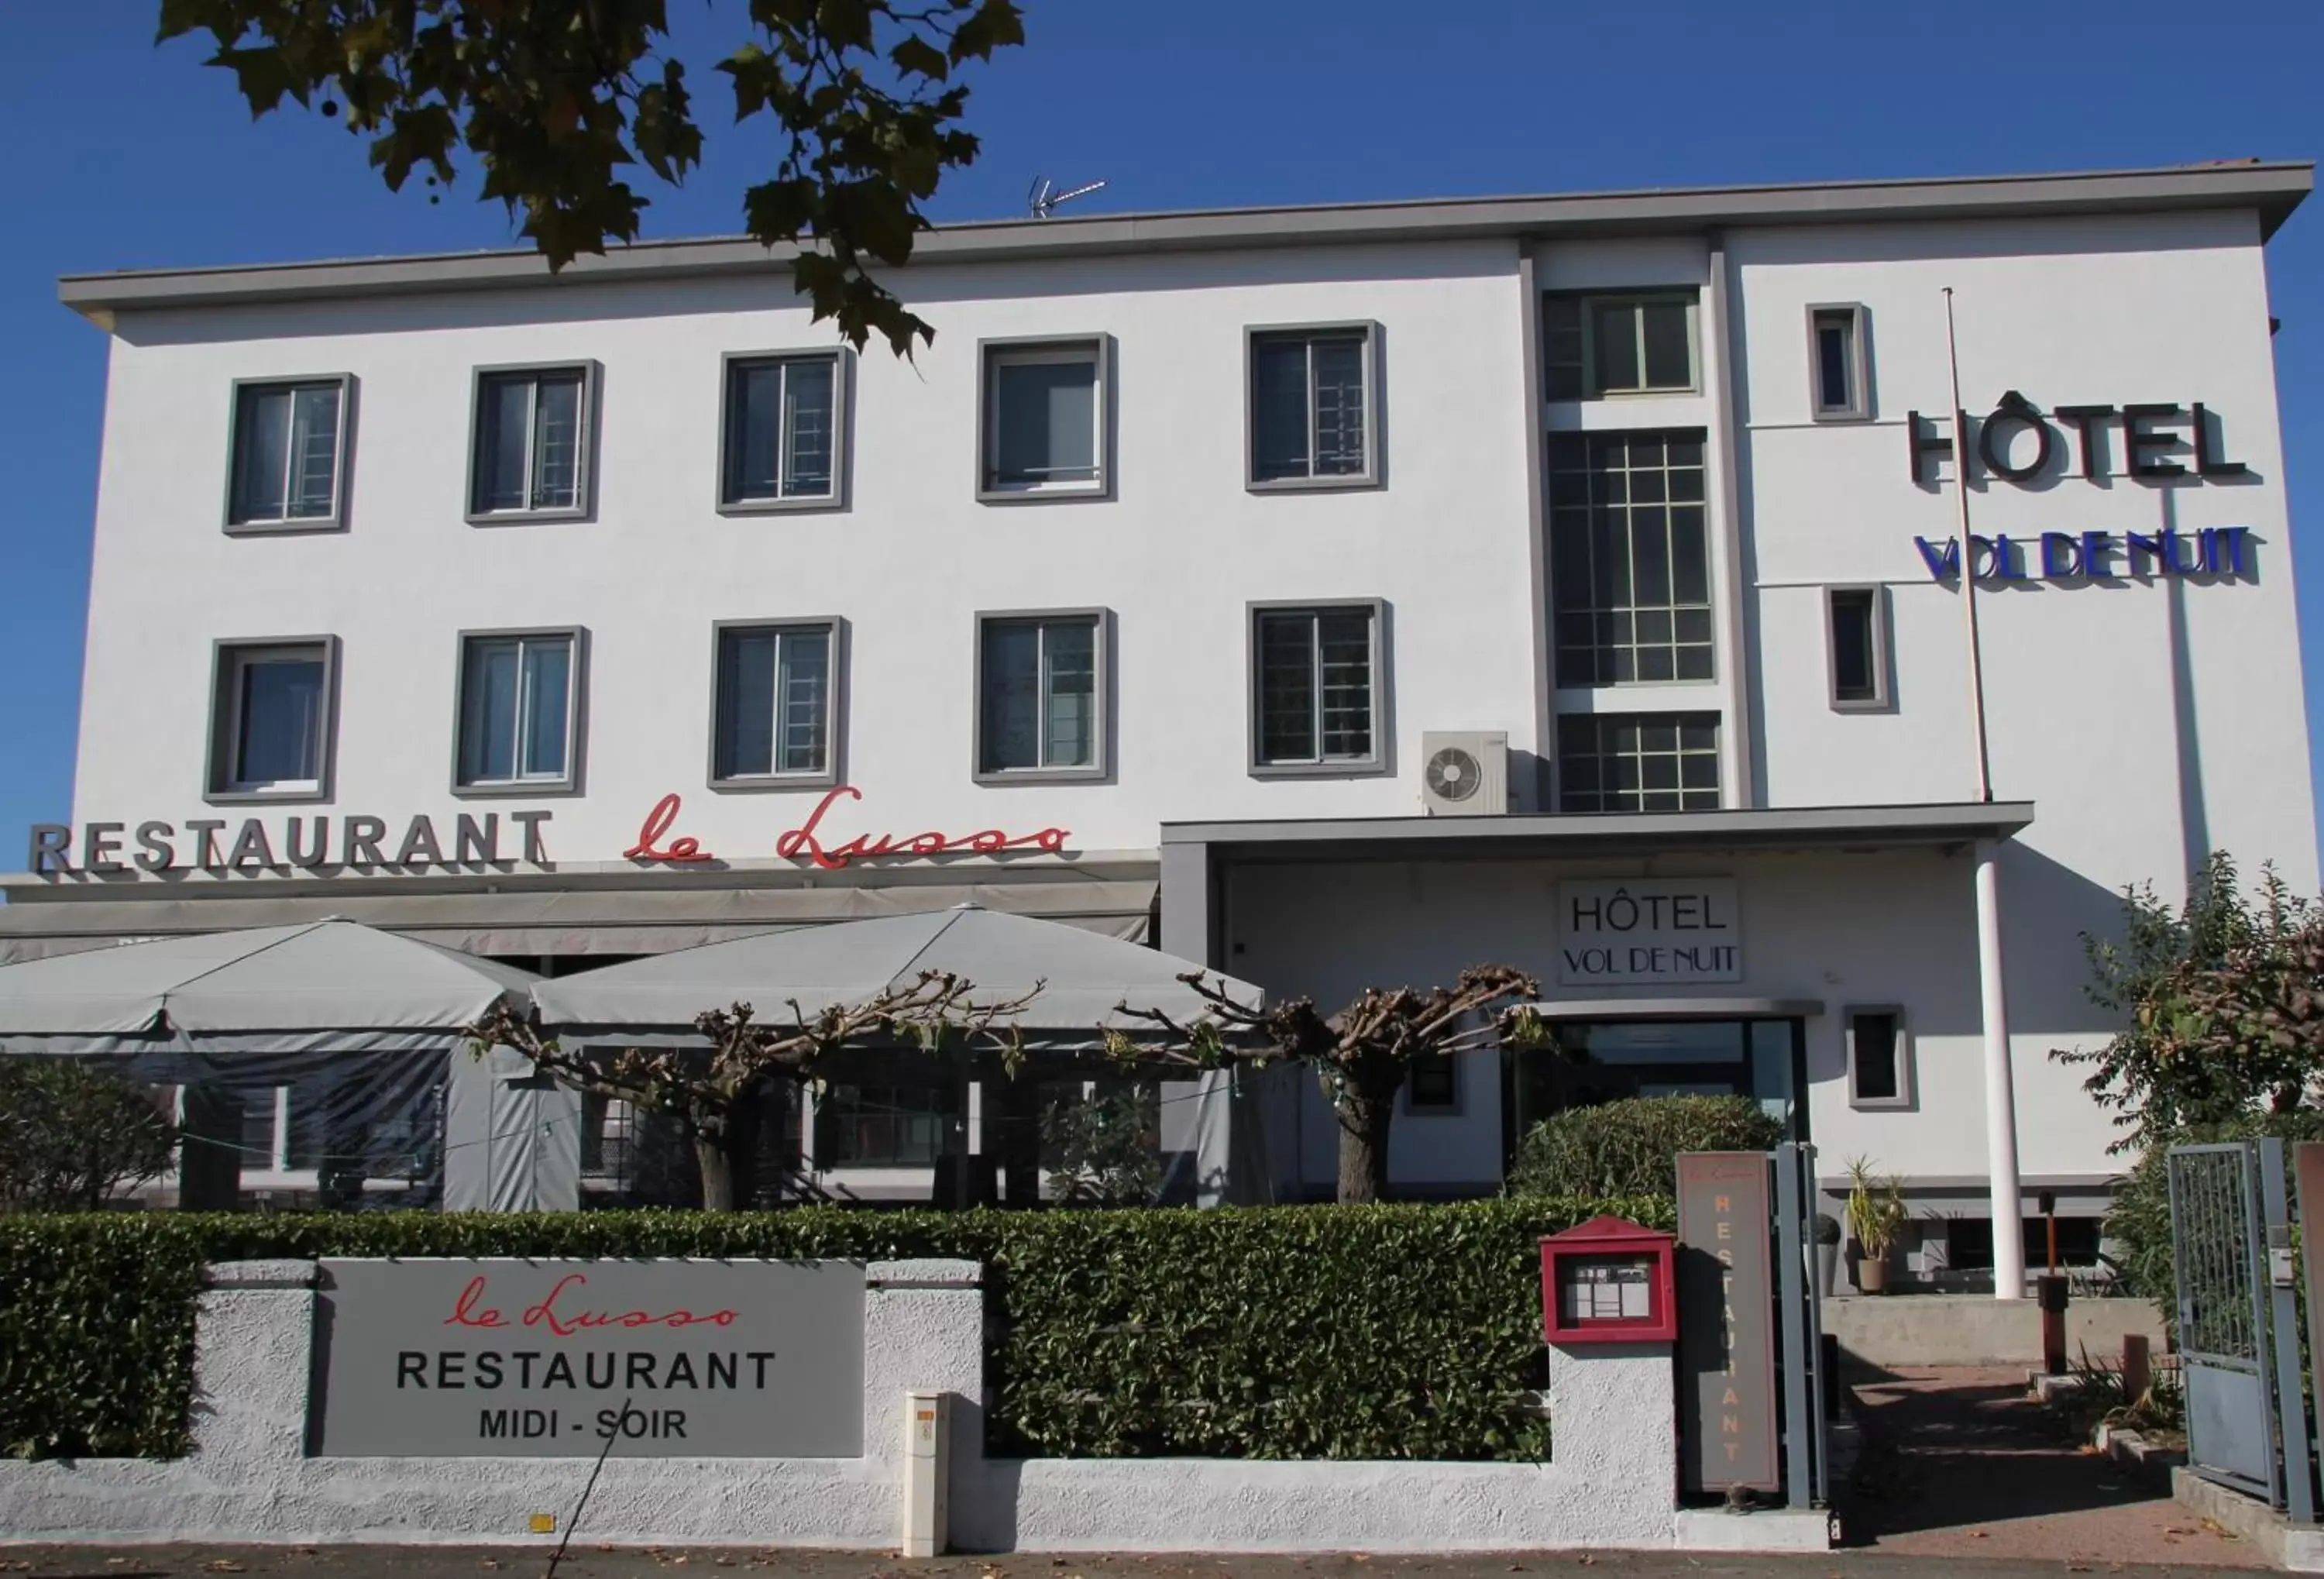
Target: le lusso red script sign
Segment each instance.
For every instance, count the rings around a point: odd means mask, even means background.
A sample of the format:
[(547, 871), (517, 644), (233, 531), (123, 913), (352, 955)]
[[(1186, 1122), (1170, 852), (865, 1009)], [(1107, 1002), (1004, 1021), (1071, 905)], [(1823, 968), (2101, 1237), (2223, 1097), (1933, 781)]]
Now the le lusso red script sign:
[[(840, 870), (858, 860), (889, 857), (924, 857), (959, 853), (993, 854), (1013, 849), (1032, 849), (1051, 854), (1064, 852), (1069, 830), (1053, 826), (1018, 836), (992, 828), (951, 836), (932, 830), (911, 835), (860, 835), (835, 845), (825, 845), (820, 824), (834, 804), (842, 799), (862, 799), (861, 790), (842, 784), (826, 792), (801, 826), (781, 834), (775, 843), (776, 854), (783, 859), (806, 859), (825, 870)], [(682, 806), (681, 797), (675, 792), (664, 795), (645, 817), (635, 844), (623, 854), (627, 859), (700, 864), (718, 858), (691, 836), (669, 837)]]

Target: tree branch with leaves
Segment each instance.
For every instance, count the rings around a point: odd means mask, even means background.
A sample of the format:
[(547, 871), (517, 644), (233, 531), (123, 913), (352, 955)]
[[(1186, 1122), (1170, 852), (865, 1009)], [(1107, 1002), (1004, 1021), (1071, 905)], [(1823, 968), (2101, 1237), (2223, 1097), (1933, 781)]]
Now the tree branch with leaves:
[(523, 1054), (540, 1071), (576, 1089), (669, 1117), (678, 1122), (696, 1155), (706, 1210), (733, 1210), (750, 1197), (763, 1098), (786, 1087), (821, 1089), (836, 1060), (846, 1051), (901, 1044), (936, 1057), (991, 1051), (1011, 1065), (1023, 1057), (1017, 1020), (1041, 990), (1040, 983), (1016, 1000), (977, 1002), (973, 983), (950, 972), (923, 971), (908, 984), (894, 985), (859, 1003), (836, 1003), (809, 1016), (795, 999), (786, 1000), (788, 1021), (761, 1021), (747, 1002), (702, 1013), (693, 1022), (706, 1047), (625, 1048), (607, 1054), (573, 1048), (502, 1004), (466, 1031), (474, 1054), (502, 1045)]
[(1110, 1057), (1125, 1067), (1160, 1064), (1204, 1069), (1289, 1061), (1312, 1067), (1332, 1107), (1340, 1131), (1337, 1199), (1344, 1204), (1376, 1202), (1386, 1194), (1388, 1140), (1397, 1094), (1416, 1063), (1491, 1046), (1537, 1048), (1550, 1041), (1547, 1027), (1531, 1004), (1540, 992), (1535, 977), (1510, 966), (1480, 965), (1465, 969), (1452, 987), (1370, 989), (1339, 1011), (1325, 1016), (1308, 997), (1255, 1010), (1231, 997), (1222, 983), (1196, 971), (1178, 977), (1203, 1001), (1204, 1012), (1184, 1022), (1163, 1011), (1122, 1003), (1115, 1012), (1160, 1034), (1110, 1030), (1105, 1039)]
[[(502, 200), (552, 269), (638, 237), (649, 200), (623, 175), (634, 164), (675, 186), (700, 163), (703, 143), (683, 62), (670, 53), (666, 0), (160, 0), (159, 42), (206, 31), (216, 46), (207, 64), (231, 71), (255, 117), (291, 101), (335, 118), (368, 143), (369, 162), (393, 191), (421, 170), (429, 187), (450, 187), (464, 158), (482, 168), (481, 197)], [(794, 286), (859, 350), (875, 332), (903, 357), (935, 333), (874, 278), (873, 269), (904, 265), (929, 223), (923, 211), (945, 173), (974, 162), (979, 140), (961, 125), (970, 93), (958, 74), (1025, 38), (1016, 0), (749, 0), (752, 36), (716, 66), (732, 79), (737, 124), (766, 114), (778, 131), (773, 175), (744, 193), (745, 231), (764, 245), (796, 244)]]

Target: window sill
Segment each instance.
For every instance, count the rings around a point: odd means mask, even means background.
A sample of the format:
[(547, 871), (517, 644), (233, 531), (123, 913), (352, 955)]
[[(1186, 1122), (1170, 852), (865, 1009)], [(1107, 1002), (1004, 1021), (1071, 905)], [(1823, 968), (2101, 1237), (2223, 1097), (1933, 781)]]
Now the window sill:
[(1376, 489), (1382, 485), (1376, 475), (1368, 473), (1363, 475), (1333, 476), (1270, 479), (1247, 479), (1246, 491), (1254, 494), (1340, 492)]
[(1376, 758), (1360, 761), (1273, 763), (1255, 762), (1249, 765), (1248, 774), (1254, 779), (1299, 779), (1368, 777), (1387, 775), (1392, 771), (1390, 765)]
[(330, 787), (326, 784), (314, 790), (228, 790), (206, 791), (202, 799), (206, 804), (217, 806), (304, 805), (328, 803), (332, 799)]
[(996, 485), (988, 482), (980, 485), (976, 496), (978, 503), (991, 504), (1015, 504), (1110, 499), (1111, 491), (1110, 481), (1102, 479), (1095, 482), (1064, 485)]
[(840, 511), (845, 509), (845, 500), (836, 493), (819, 495), (804, 495), (761, 500), (721, 500), (715, 507), (715, 512), (724, 516), (737, 517)]
[(1911, 1112), (1916, 1110), (1917, 1103), (1909, 1097), (1881, 1099), (1858, 1098), (1851, 1096), (1849, 1104), (1851, 1110), (1862, 1112)]
[(1007, 787), (1023, 785), (1062, 785), (1103, 783), (1109, 777), (1108, 768), (1101, 764), (1093, 767), (979, 771), (972, 772), (972, 782), (987, 787)]
[(716, 793), (774, 793), (826, 790), (835, 787), (841, 781), (835, 771), (828, 770), (812, 773), (756, 775), (728, 778), (711, 778), (706, 782), (709, 790)]
[(1893, 703), (1886, 697), (1862, 700), (1831, 699), (1829, 705), (1833, 713), (1847, 715), (1887, 714), (1895, 710)]
[(227, 521), (222, 530), (229, 536), (300, 535), (335, 532), (346, 530), (346, 523), (342, 516), (336, 515), (327, 518), (305, 518), (285, 521), (242, 522)]
[(568, 777), (555, 780), (528, 780), (510, 782), (469, 783), (456, 781), (452, 788), (453, 796), (463, 799), (504, 799), (569, 797), (581, 793), (576, 779)]
[(1826, 426), (1834, 425), (1868, 424), (1873, 421), (1872, 412), (1864, 410), (1850, 409), (1827, 411), (1819, 411), (1811, 413), (1811, 423)]
[(586, 522), (592, 519), (592, 512), (586, 509), (570, 509), (512, 511), (471, 512), (466, 517), (466, 523), (473, 527), (489, 527), (567, 522)]

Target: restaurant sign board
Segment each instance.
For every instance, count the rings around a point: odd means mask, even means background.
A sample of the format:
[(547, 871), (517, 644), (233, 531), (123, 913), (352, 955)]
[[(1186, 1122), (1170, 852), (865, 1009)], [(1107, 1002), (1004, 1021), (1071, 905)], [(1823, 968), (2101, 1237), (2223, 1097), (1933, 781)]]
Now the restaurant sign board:
[(623, 1457), (861, 1457), (862, 1450), (865, 1269), (854, 1262), (430, 1259), (322, 1260), (309, 1444), (315, 1456), (595, 1456), (608, 1446)]
[(1782, 1489), (1778, 1442), (1769, 1159), (1762, 1152), (1683, 1152), (1677, 1157), (1679, 1391), (1682, 1483), (1689, 1493), (1717, 1493), (1735, 1488), (1770, 1491)]

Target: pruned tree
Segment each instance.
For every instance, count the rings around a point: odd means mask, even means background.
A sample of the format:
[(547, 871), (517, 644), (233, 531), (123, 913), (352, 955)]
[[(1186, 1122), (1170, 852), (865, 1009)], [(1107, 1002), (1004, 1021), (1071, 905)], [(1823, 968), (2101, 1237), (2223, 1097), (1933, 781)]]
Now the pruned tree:
[(180, 1137), (148, 1090), (78, 1061), (0, 1056), (0, 1211), (78, 1211), (101, 1208), (118, 1190), (153, 1179), (169, 1170)]
[(923, 971), (908, 984), (890, 987), (860, 1003), (833, 1003), (811, 1016), (788, 999), (789, 1022), (760, 1022), (749, 1002), (703, 1012), (694, 1022), (706, 1048), (627, 1048), (604, 1055), (568, 1048), (530, 1020), (501, 1004), (466, 1032), (476, 1055), (495, 1045), (514, 1048), (562, 1084), (676, 1120), (692, 1146), (700, 1177), (704, 1208), (733, 1211), (749, 1197), (757, 1153), (759, 1114), (769, 1094), (788, 1088), (820, 1087), (841, 1053), (868, 1047), (904, 1044), (937, 1056), (994, 1050), (1011, 1062), (1021, 1056), (1015, 1020), (1041, 988), (1008, 1002), (975, 1003), (973, 983), (949, 972)]
[(1179, 976), (1206, 1005), (1203, 1014), (1185, 1024), (1161, 1010), (1120, 1004), (1116, 1014), (1150, 1025), (1161, 1033), (1158, 1040), (1116, 1029), (1107, 1035), (1108, 1054), (1125, 1067), (1162, 1063), (1210, 1070), (1239, 1062), (1259, 1066), (1287, 1060), (1313, 1067), (1340, 1128), (1336, 1198), (1342, 1204), (1374, 1203), (1385, 1196), (1389, 1134), (1397, 1094), (1416, 1062), (1490, 1046), (1538, 1047), (1549, 1041), (1547, 1028), (1531, 1004), (1540, 990), (1534, 977), (1511, 966), (1480, 965), (1464, 969), (1452, 987), (1368, 989), (1351, 1003), (1327, 1017), (1305, 997), (1256, 1011), (1235, 1002), (1220, 983), (1197, 972)]
[[(622, 175), (633, 164), (674, 185), (699, 164), (703, 142), (683, 61), (671, 53), (666, 0), (160, 0), (160, 41), (206, 31), (216, 46), (207, 64), (231, 71), (255, 116), (290, 101), (344, 121), (391, 190), (423, 170), (428, 187), (449, 187), (464, 159), (482, 168), (481, 198), (501, 199), (552, 269), (637, 236), (649, 201)], [(790, 265), (796, 288), (859, 349), (876, 332), (901, 356), (935, 334), (873, 277), (872, 268), (906, 263), (943, 175), (976, 159), (979, 141), (961, 125), (969, 93), (957, 74), (1025, 37), (1015, 0), (748, 0), (752, 35), (715, 67), (732, 81), (736, 123), (771, 116), (778, 152), (771, 174), (742, 194), (746, 234), (764, 244), (801, 243)]]

